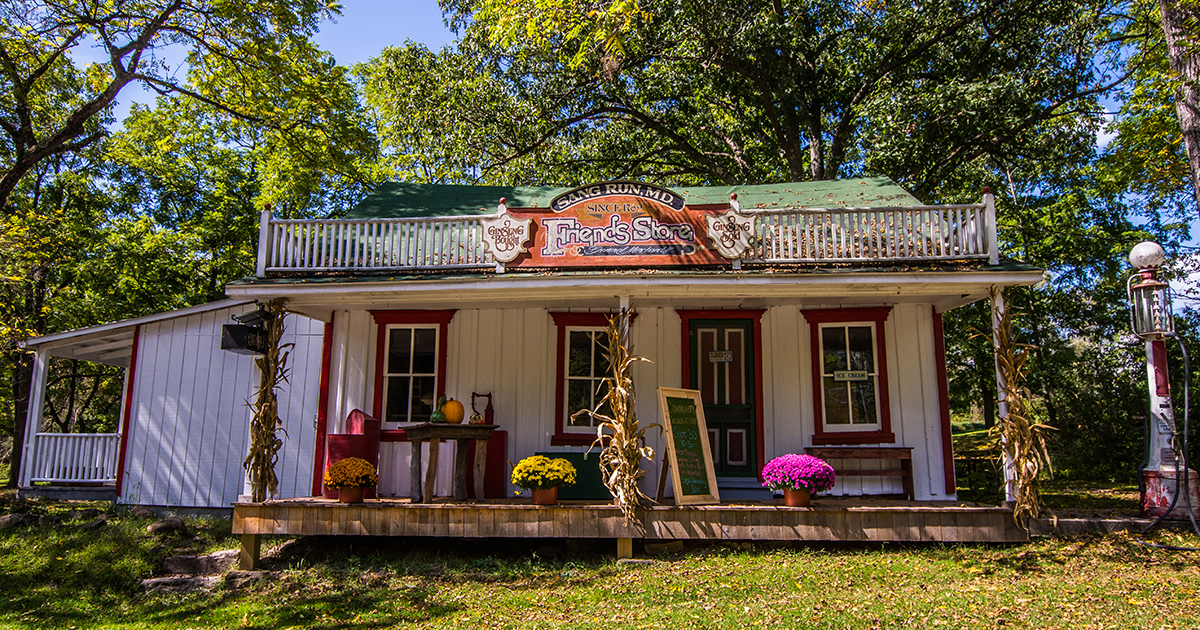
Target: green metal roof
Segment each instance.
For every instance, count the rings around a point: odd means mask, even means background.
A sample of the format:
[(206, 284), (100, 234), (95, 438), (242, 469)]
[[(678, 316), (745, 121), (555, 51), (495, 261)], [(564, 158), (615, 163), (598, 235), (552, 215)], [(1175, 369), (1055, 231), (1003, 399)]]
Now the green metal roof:
[[(457, 216), (495, 213), (500, 198), (505, 198), (510, 208), (548, 208), (552, 199), (571, 188), (449, 185), (388, 182), (379, 186), (345, 216), (350, 219), (399, 218), (430, 216)], [(728, 201), (731, 194), (736, 193), (743, 209), (788, 208), (816, 208), (920, 205), (919, 201), (888, 177), (862, 177), (850, 179), (810, 182), (716, 187), (692, 187), (671, 189), (685, 198), (688, 205), (722, 204)]]

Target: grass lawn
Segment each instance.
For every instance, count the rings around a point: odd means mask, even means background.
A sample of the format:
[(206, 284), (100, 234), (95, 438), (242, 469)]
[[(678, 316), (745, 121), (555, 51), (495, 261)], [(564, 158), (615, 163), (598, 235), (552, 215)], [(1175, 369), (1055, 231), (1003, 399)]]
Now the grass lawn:
[[(568, 553), (562, 542), (486, 541), (439, 541), (432, 544), (404, 539), (310, 539), (274, 562), (274, 582), (202, 595), (145, 595), (137, 586), (169, 554), (235, 547), (226, 521), (189, 519), (195, 537), (162, 540), (143, 533), (149, 521), (116, 512), (99, 532), (83, 532), (76, 523), (0, 530), (0, 628), (376, 628), (405, 627), (529, 628), (750, 627), (813, 628), (1200, 628), (1200, 554), (1147, 548), (1125, 535), (1041, 541), (1019, 546), (770, 547), (731, 544), (696, 547), (640, 566), (620, 566), (598, 552), (608, 552), (612, 542)], [(1154, 535), (1159, 542), (1200, 547), (1196, 536), (1167, 532)], [(36, 510), (62, 513), (63, 505), (35, 505)], [(268, 538), (268, 547), (284, 542)]]

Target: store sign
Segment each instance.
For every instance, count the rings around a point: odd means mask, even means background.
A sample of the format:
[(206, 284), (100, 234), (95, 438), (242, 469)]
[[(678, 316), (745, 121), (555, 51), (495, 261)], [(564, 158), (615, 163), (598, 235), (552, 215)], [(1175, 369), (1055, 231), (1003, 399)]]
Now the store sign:
[[(731, 210), (728, 206), (715, 209), (696, 209), (687, 207), (682, 197), (668, 190), (645, 184), (626, 182), (608, 182), (581, 187), (555, 197), (548, 209), (509, 209), (488, 223), (488, 229), (504, 227), (503, 235), (510, 237), (502, 246), (513, 258), (501, 261), (513, 267), (651, 267), (725, 265), (742, 252), (714, 244), (708, 219)], [(742, 223), (752, 230), (753, 218), (743, 218)], [(527, 233), (519, 228), (526, 220), (531, 223)], [(492, 251), (499, 252), (502, 248), (489, 243)]]
[(839, 370), (833, 372), (834, 381), (839, 382), (856, 382), (869, 380), (869, 372), (865, 370)]

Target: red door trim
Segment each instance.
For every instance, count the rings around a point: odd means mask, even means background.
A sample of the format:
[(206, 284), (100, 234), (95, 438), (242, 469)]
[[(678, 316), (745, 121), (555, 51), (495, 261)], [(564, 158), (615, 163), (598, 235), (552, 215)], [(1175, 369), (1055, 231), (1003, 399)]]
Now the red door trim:
[(748, 319), (752, 321), (754, 354), (756, 455), (756, 463), (759, 480), (765, 463), (765, 444), (763, 378), (763, 355), (761, 318), (767, 309), (676, 309), (681, 321), (681, 350), (682, 354), (681, 375), (682, 389), (690, 389), (690, 346), (688, 333), (691, 320), (698, 319)]
[(137, 361), (140, 342), (140, 334), (141, 324), (134, 325), (133, 337), (125, 396), (124, 413), (122, 424), (115, 487), (117, 496), (121, 497), (125, 468), (129, 431), (131, 420)]

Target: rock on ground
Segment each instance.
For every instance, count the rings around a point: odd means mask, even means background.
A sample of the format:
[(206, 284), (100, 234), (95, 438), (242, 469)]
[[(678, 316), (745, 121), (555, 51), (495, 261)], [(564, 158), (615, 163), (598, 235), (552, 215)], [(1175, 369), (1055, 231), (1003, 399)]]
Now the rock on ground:
[(167, 517), (147, 526), (146, 531), (147, 533), (161, 536), (177, 534), (181, 536), (188, 536), (188, 531), (182, 519), (175, 517)]
[(8, 514), (10, 515), (0, 516), (0, 529), (5, 529), (15, 527), (35, 524), (39, 522), (39, 516), (30, 514)]
[(150, 578), (141, 582), (142, 589), (148, 593), (175, 593), (208, 592), (214, 590), (222, 579), (218, 576), (172, 576), (168, 577)]
[(220, 551), (204, 556), (172, 556), (165, 559), (163, 563), (162, 571), (167, 574), (202, 575), (217, 575), (225, 573), (230, 570), (237, 564), (239, 550), (233, 549)]

